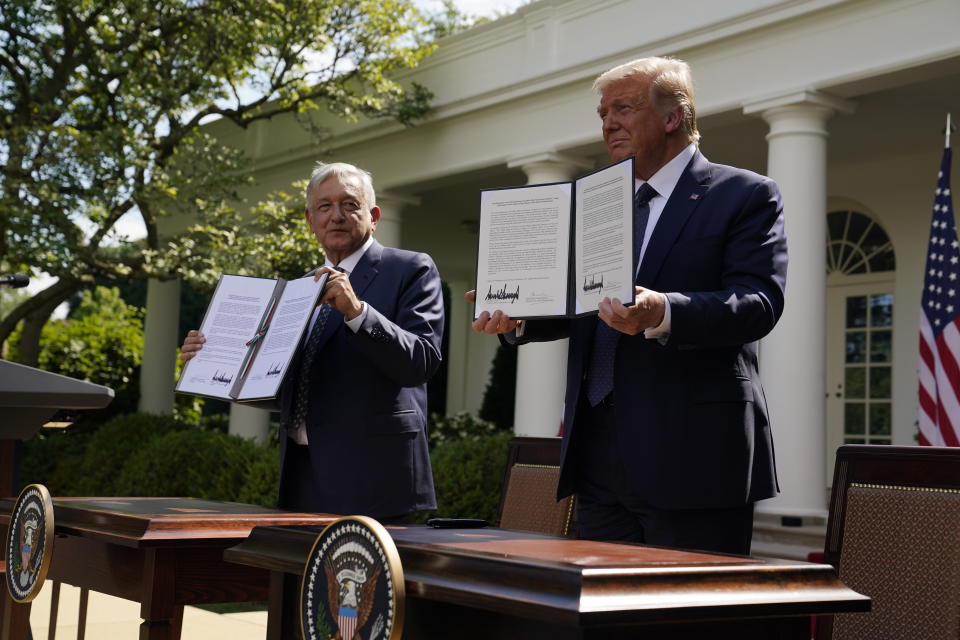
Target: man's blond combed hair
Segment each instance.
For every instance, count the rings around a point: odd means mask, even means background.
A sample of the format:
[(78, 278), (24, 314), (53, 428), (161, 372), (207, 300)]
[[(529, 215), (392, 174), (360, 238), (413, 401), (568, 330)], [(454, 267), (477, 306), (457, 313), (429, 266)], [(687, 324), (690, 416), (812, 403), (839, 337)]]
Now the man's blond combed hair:
[(609, 85), (617, 81), (631, 78), (650, 79), (650, 101), (658, 112), (664, 113), (679, 107), (682, 112), (683, 128), (690, 142), (698, 142), (701, 137), (697, 129), (693, 82), (690, 66), (680, 59), (669, 57), (647, 57), (622, 64), (603, 73), (593, 83), (593, 90), (602, 94)]

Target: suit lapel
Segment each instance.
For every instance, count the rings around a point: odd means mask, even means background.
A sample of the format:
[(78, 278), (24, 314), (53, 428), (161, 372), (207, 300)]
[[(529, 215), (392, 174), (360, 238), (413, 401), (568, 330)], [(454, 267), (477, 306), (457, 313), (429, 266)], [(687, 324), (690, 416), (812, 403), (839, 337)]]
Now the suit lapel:
[[(361, 258), (356, 267), (350, 274), (349, 281), (359, 299), (378, 273), (378, 266), (384, 247), (375, 240)], [(339, 311), (332, 308), (320, 339), (320, 347), (321, 349), (344, 323), (344, 317)]]
[(380, 244), (375, 239), (358, 263), (356, 268), (351, 272), (350, 277), (351, 285), (358, 297), (362, 297), (364, 292), (372, 282), (378, 273), (378, 267), (381, 260), (384, 247)]
[(666, 257), (689, 218), (702, 201), (708, 189), (711, 176), (709, 164), (705, 157), (697, 151), (680, 178), (662, 212), (649, 242), (638, 272), (637, 283), (643, 286), (649, 286), (654, 282)]

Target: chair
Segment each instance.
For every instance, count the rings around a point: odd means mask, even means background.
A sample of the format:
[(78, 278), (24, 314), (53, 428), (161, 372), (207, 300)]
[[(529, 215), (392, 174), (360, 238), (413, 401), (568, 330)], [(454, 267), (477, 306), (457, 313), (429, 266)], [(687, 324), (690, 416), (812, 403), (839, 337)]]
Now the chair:
[(498, 513), (498, 525), (502, 528), (537, 532), (561, 536), (573, 536), (574, 499), (571, 495), (557, 502), (556, 495), (559, 472), (561, 439), (557, 437), (516, 437), (511, 440)]
[(825, 546), (825, 560), (837, 568), (841, 580), (851, 588), (872, 598), (872, 612), (821, 617), (817, 625), (817, 640), (877, 639), (884, 640), (935, 640), (960, 637), (960, 448), (869, 445), (849, 445), (838, 448)]

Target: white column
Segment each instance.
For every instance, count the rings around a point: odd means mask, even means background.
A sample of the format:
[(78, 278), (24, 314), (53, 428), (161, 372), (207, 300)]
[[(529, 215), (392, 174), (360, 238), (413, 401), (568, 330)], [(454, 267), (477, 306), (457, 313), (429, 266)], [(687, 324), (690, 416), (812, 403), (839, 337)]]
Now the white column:
[[(514, 434), (530, 436), (556, 436), (563, 416), (568, 340), (564, 339), (550, 342), (529, 344), (519, 347), (514, 423)], [(511, 168), (519, 167), (527, 174), (528, 184), (536, 184), (571, 180), (578, 174), (592, 167), (593, 163), (585, 159), (566, 156), (553, 152), (547, 152), (512, 159), (507, 166)]]
[(269, 432), (270, 411), (246, 406), (232, 402), (230, 406), (229, 425), (228, 430), (229, 434), (255, 440), (260, 443), (265, 443)]
[(825, 470), (826, 403), (825, 398), (826, 357), (825, 246), (826, 231), (827, 119), (836, 111), (850, 112), (853, 108), (844, 101), (814, 92), (802, 91), (795, 94), (745, 106), (744, 113), (759, 113), (770, 126), (768, 136), (768, 174), (779, 184), (783, 197), (789, 260), (784, 312), (776, 328), (760, 345), (760, 369), (771, 417), (781, 495), (758, 505), (758, 511), (783, 515), (824, 517), (826, 513)]
[(450, 291), (450, 307), (446, 322), (449, 328), (448, 368), (446, 403), (446, 414), (450, 415), (468, 409), (467, 392), (468, 374), (471, 360), (468, 353), (472, 305), (468, 304), (463, 296), (464, 292), (473, 288), (474, 284), (465, 277), (456, 277), (447, 281)]
[(396, 248), (401, 248), (402, 228), (402, 216), (403, 208), (408, 205), (418, 205), (420, 202), (419, 198), (385, 192), (377, 194), (376, 201), (382, 213), (373, 236), (384, 246)]
[(177, 336), (180, 306), (180, 280), (163, 281), (156, 279), (149, 279), (147, 288), (146, 310), (144, 324), (144, 346), (140, 377), (140, 388), (139, 411), (157, 414), (172, 414), (174, 399), (176, 351), (181, 343), (182, 336)]

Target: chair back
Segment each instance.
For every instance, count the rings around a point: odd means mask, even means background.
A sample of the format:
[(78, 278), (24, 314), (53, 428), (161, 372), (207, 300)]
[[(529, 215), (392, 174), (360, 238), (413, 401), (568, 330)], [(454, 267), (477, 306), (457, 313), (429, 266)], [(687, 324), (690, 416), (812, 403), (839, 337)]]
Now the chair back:
[(840, 578), (847, 586), (873, 599), (870, 613), (842, 614), (817, 620), (817, 640), (859, 640), (865, 638), (889, 640), (942, 640), (960, 638), (960, 448), (934, 447), (904, 447), (880, 445), (846, 445), (838, 449), (825, 546), (825, 560), (837, 568)]
[(498, 515), (498, 526), (502, 528), (537, 532), (561, 536), (571, 536), (574, 532), (572, 526), (574, 502), (573, 495), (557, 501), (556, 496), (560, 467), (560, 437), (514, 437), (510, 444)]

